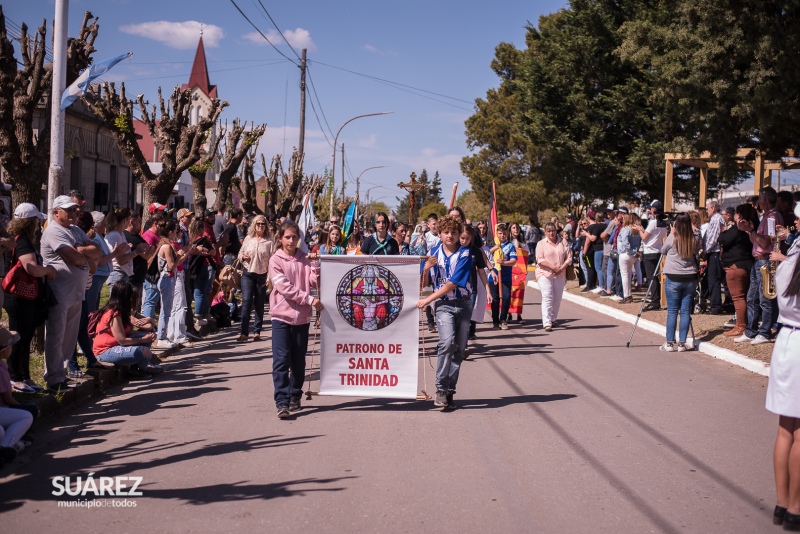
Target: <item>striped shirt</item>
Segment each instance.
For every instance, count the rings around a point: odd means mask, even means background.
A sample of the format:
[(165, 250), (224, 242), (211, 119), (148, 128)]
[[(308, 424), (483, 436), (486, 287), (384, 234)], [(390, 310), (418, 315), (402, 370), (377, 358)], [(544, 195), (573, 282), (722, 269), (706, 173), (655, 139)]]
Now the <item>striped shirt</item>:
[(469, 247), (462, 246), (452, 254), (448, 254), (443, 244), (439, 243), (432, 251), (430, 255), (437, 258), (437, 264), (431, 270), (431, 277), (435, 292), (449, 282), (454, 283), (457, 287), (439, 298), (446, 301), (459, 299), (470, 296), (472, 292), (470, 277), (472, 269), (472, 262)]

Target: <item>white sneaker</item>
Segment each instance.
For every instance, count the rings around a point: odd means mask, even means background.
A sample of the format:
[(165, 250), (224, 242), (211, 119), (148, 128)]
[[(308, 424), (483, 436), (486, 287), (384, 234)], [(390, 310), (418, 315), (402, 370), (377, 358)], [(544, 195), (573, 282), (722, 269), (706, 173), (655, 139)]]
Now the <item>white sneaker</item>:
[(678, 343), (677, 348), (677, 352), (685, 352), (687, 349), (686, 345), (683, 343)]
[(751, 340), (750, 344), (753, 345), (759, 345), (764, 343), (768, 343), (770, 340), (764, 336), (760, 334), (758, 334)]
[(170, 349), (174, 347), (175, 345), (169, 341), (165, 339), (161, 339), (163, 340), (159, 340), (155, 343), (154, 348), (159, 349)]
[(604, 290), (603, 289), (603, 288), (599, 286), (591, 290), (591, 292), (597, 294)]
[(208, 325), (206, 324), (208, 323), (207, 319), (202, 318), (198, 317), (195, 317), (195, 321), (197, 325), (202, 326)]
[(745, 334), (742, 334), (742, 335), (734, 339), (734, 342), (737, 343), (751, 342), (753, 340), (750, 338)]
[(676, 348), (675, 350), (674, 344), (666, 342), (661, 346), (660, 345), (659, 350), (667, 352), (675, 352)]
[(610, 299), (616, 302), (621, 302), (625, 299), (624, 298), (617, 295), (614, 296)]

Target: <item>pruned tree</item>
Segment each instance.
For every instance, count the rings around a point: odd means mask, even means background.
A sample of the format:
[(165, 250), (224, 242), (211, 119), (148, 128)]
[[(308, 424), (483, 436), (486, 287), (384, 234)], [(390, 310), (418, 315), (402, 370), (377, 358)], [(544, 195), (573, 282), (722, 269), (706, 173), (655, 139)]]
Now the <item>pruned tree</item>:
[(207, 208), (207, 198), (205, 194), (206, 176), (209, 169), (213, 168), (214, 162), (217, 156), (219, 145), (225, 134), (225, 129), (221, 127), (217, 137), (212, 141), (208, 150), (202, 147), (200, 151), (201, 155), (201, 159), (187, 169), (190, 173), (193, 189), (193, 201), (196, 217), (201, 217), (203, 213)]
[(257, 197), (259, 193), (254, 171), (257, 155), (257, 151), (260, 139), (257, 139), (247, 152), (242, 164), (241, 173), (232, 180), (232, 185), (237, 189), (242, 203), (242, 208), (246, 213), (259, 214), (264, 214), (258, 204)]
[[(14, 48), (8, 36), (3, 11), (0, 4), (0, 163), (13, 181), (12, 200), (15, 205), (24, 202), (40, 203), (42, 195), (42, 188), (47, 179), (50, 154), (50, 126), (49, 117), (52, 70), (45, 62), (46, 44), (46, 20), (33, 35), (28, 34), (28, 26), (22, 22), (19, 41), (20, 62), (15, 56)], [(67, 53), (67, 85), (71, 84), (80, 72), (91, 64), (98, 30), (97, 18), (87, 11), (77, 38), (68, 38)], [(42, 126), (35, 133), (34, 115), (43, 98), (47, 98), (44, 111), (48, 115)]]
[[(250, 130), (237, 119), (233, 121), (231, 130), (228, 132), (220, 169), (217, 187), (217, 197), (214, 208), (218, 210), (226, 205), (229, 200), (231, 182), (237, 174), (242, 163), (251, 148), (256, 145), (266, 130), (266, 124), (255, 126), (251, 123)], [(227, 122), (225, 128), (227, 129)]]
[(317, 204), (325, 183), (325, 177), (315, 174), (304, 176), (302, 172), (303, 157), (295, 150), (291, 158), (288, 173), (284, 170), (281, 160), (281, 156), (277, 155), (273, 158), (269, 169), (267, 169), (265, 158), (261, 155), (262, 168), (266, 177), (266, 191), (265, 189), (267, 215), (272, 215), (294, 219), (298, 216), (302, 209), (302, 200), (306, 193), (311, 193), (313, 202)]
[(189, 90), (182, 91), (179, 86), (174, 89), (167, 103), (163, 97), (160, 87), (158, 91), (158, 107), (154, 104), (149, 111), (143, 95), (138, 95), (136, 99), (142, 120), (154, 141), (162, 167), (158, 174), (151, 169), (137, 142), (134, 127), (133, 108), (134, 102), (126, 97), (124, 82), (117, 93), (114, 82), (90, 87), (82, 98), (110, 130), (136, 179), (143, 184), (145, 205), (155, 202), (166, 203), (182, 173), (197, 163), (201, 158), (201, 149), (207, 140), (208, 133), (216, 123), (222, 110), (228, 106), (228, 102), (214, 98), (208, 114), (200, 117), (194, 125), (190, 121), (191, 94)]

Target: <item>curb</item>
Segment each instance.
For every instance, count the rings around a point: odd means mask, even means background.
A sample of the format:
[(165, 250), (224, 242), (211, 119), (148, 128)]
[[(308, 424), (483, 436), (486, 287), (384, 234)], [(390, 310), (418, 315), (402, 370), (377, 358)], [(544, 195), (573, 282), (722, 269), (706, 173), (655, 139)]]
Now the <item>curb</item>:
[[(697, 351), (721, 360), (741, 367), (754, 373), (764, 376), (769, 376), (769, 365), (759, 360), (753, 359), (726, 348), (717, 346), (709, 342), (702, 342), (694, 339), (693, 343)], [(613, 307), (602, 304), (590, 299), (564, 291), (562, 299), (604, 314), (630, 324), (636, 323), (636, 316)], [(666, 336), (666, 326), (640, 317), (637, 327), (662, 336)], [(534, 281), (530, 281), (526, 284), (533, 289), (539, 290), (538, 284)]]

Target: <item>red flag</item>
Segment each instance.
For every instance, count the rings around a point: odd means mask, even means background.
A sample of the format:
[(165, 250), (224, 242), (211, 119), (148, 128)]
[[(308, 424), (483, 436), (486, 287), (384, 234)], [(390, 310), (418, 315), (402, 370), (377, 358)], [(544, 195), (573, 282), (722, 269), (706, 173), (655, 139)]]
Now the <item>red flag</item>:
[[(499, 245), (500, 243), (496, 234), (496, 230), (498, 223), (495, 182), (493, 180), (490, 196), (489, 221), (489, 227), (487, 230), (487, 244)], [(503, 253), (499, 248), (494, 254), (494, 268), (492, 274), (495, 279), (499, 279), (500, 268), (499, 264), (503, 258)]]

